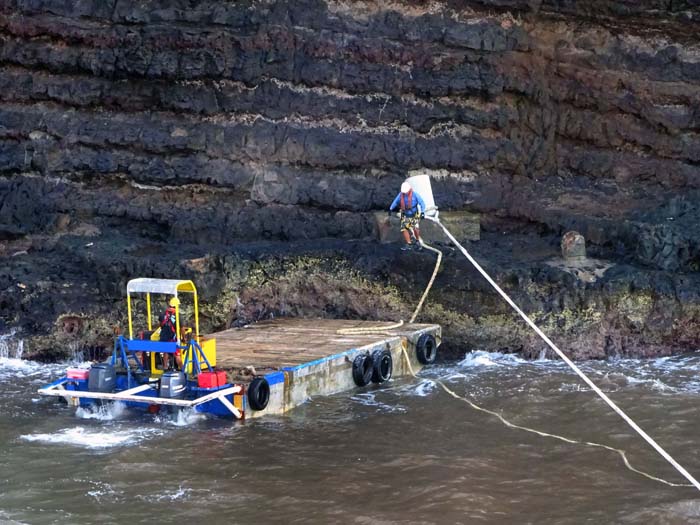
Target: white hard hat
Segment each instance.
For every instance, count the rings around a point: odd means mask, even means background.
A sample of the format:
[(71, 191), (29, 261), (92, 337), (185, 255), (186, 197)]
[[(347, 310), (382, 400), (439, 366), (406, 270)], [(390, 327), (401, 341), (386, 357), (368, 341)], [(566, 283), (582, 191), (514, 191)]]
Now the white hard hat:
[(403, 182), (401, 186), (401, 193), (407, 193), (412, 190), (411, 186), (408, 182)]

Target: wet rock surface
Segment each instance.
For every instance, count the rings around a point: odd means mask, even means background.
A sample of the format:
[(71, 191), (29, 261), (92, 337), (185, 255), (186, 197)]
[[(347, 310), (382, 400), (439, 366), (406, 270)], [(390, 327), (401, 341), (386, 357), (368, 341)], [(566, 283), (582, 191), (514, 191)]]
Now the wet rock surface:
[[(142, 236), (104, 226), (99, 236), (71, 235), (32, 238), (11, 256), (5, 256), (1, 287), (0, 316), (25, 336), (25, 356), (46, 359), (62, 358), (77, 348), (94, 352), (109, 350), (113, 334), (127, 330), (123, 294), (127, 280), (136, 276), (179, 277), (196, 281), (201, 295), (200, 321), (205, 332), (281, 316), (371, 319), (394, 321), (410, 317), (436, 261), (430, 252), (402, 252), (399, 244), (327, 239), (294, 243), (271, 241), (240, 243), (217, 251), (197, 245), (174, 244), (160, 240), (144, 240)], [(486, 231), (480, 241), (469, 243), (468, 249), (527, 313), (569, 353), (577, 359), (661, 355), (685, 351), (700, 346), (700, 276), (693, 273), (679, 274), (621, 263), (613, 265), (589, 258), (579, 268), (565, 265), (558, 252), (558, 238), (519, 231)], [(458, 357), (466, 348), (518, 352), (533, 359), (545, 354), (545, 346), (520, 320), (460, 254), (443, 244), (446, 256), (432, 292), (418, 320), (443, 324), (445, 357)]]
[[(104, 347), (121, 319), (123, 284), (134, 276), (193, 277), (204, 291), (207, 327), (214, 329), (278, 314), (396, 319), (408, 314), (431, 270), (431, 257), (377, 244), (374, 213), (387, 207), (408, 171), (419, 169), (431, 173), (436, 202), (443, 209), (481, 215), (482, 239), (470, 245), (483, 263), (574, 357), (651, 354), (699, 348), (700, 203), (700, 8), (696, 2), (616, 1), (577, 2), (501, 0), (390, 3), (307, 0), (291, 2), (209, 2), (0, 0), (0, 319), (5, 326), (21, 326), (33, 353), (49, 356), (68, 341), (91, 348)], [(542, 347), (461, 259), (448, 257), (423, 318), (444, 325), (449, 348), (503, 349), (537, 356)], [(548, 262), (561, 257), (559, 238), (572, 229), (584, 236), (589, 257), (610, 266), (573, 269)]]

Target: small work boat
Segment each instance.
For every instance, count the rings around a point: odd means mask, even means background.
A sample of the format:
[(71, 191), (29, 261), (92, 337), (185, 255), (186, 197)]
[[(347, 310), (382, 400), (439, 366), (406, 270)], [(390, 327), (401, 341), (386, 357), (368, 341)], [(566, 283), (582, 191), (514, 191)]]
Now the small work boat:
[[(190, 408), (198, 412), (239, 419), (284, 413), (314, 396), (331, 394), (387, 381), (391, 378), (416, 372), (424, 365), (434, 362), (441, 339), (441, 327), (433, 324), (396, 324), (389, 327), (381, 323), (366, 321), (311, 319), (276, 319), (206, 335), (200, 335), (197, 289), (191, 280), (139, 278), (127, 282), (128, 337), (117, 335), (111, 357), (105, 362), (92, 364), (89, 368), (69, 367), (65, 376), (39, 389), (39, 395), (60, 397), (73, 406), (85, 406), (107, 402), (117, 402), (155, 412), (163, 407)], [(171, 305), (154, 329), (152, 295), (165, 295)], [(135, 331), (133, 317), (135, 306), (146, 308), (143, 328)], [(189, 327), (181, 323), (183, 316), (192, 323)]]

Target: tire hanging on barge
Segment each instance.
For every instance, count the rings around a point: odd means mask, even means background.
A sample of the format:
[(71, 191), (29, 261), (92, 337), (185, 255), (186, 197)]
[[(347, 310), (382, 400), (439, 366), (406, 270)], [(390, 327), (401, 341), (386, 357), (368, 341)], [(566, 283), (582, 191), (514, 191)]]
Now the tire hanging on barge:
[(251, 409), (256, 411), (263, 410), (267, 407), (270, 396), (270, 387), (268, 381), (263, 377), (255, 377), (251, 382), (247, 389), (247, 396), (248, 404), (251, 408)]
[(420, 336), (416, 344), (416, 356), (419, 362), (424, 365), (431, 364), (434, 362), (437, 354), (437, 346), (435, 338), (432, 334), (425, 333)]
[(352, 370), (353, 379), (356, 385), (362, 387), (367, 385), (371, 381), (374, 370), (373, 360), (369, 353), (363, 353), (355, 357), (353, 361)]
[(389, 380), (391, 378), (393, 370), (393, 359), (390, 351), (385, 349), (383, 349), (374, 351), (372, 355), (373, 371), (371, 380), (375, 383), (382, 383)]

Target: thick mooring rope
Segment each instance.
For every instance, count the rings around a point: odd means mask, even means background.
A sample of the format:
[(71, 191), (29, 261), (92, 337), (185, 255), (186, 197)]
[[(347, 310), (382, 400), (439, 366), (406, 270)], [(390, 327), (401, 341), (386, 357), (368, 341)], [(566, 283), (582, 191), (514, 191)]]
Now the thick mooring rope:
[[(422, 247), (437, 254), (437, 260), (431, 277), (408, 323), (414, 323), (421, 310), (429, 292), (432, 287), (438, 273), (441, 263), (443, 255), (441, 251), (424, 243), (422, 239), (419, 239), (419, 242)], [(338, 329), (337, 333), (343, 335), (351, 335), (374, 334), (388, 331), (403, 326), (404, 321), (400, 320), (399, 322), (388, 325), (373, 327), (360, 327), (354, 328)]]
[[(633, 429), (697, 489), (700, 491), (700, 483), (683, 467), (659, 445), (621, 409), (570, 360), (515, 303), (500, 287), (456, 239), (442, 223), (437, 218), (427, 217), (441, 228), (445, 234), (450, 240), (503, 298), (562, 360)], [(446, 391), (455, 397), (465, 401), (477, 409), (498, 416), (506, 425), (570, 442), (576, 441), (515, 425), (509, 423), (498, 414), (479, 407), (449, 390), (444, 384), (440, 383)], [(621, 454), (626, 465), (630, 469), (656, 481), (660, 481), (672, 486), (687, 486), (685, 485), (675, 485), (635, 469), (628, 462), (624, 451), (612, 447), (585, 442), (589, 445), (597, 446), (616, 451)]]
[[(595, 442), (582, 441), (520, 425), (510, 422), (499, 413), (479, 406), (467, 398), (459, 395), (452, 390), (442, 381), (438, 379), (428, 379), (438, 385), (451, 396), (464, 402), (475, 410), (483, 412), (498, 418), (503, 424), (510, 428), (526, 431), (544, 437), (548, 437), (572, 444), (577, 444), (600, 448), (617, 453), (623, 461), (626, 468), (651, 480), (673, 487), (694, 487), (700, 490), (700, 483), (679, 464), (612, 401), (558, 348), (512, 300), (471, 256), (438, 219), (427, 217), (441, 228), (451, 241), (509, 304), (562, 359), (568, 365), (617, 413), (681, 474), (693, 484), (686, 484), (674, 483), (635, 468), (630, 462), (624, 450)], [(430, 280), (417, 305), (409, 322), (413, 323), (419, 314), (426, 298), (433, 285), (440, 267), (443, 253), (420, 240), (421, 246), (437, 254), (437, 261)], [(339, 329), (336, 333), (348, 335), (372, 334), (387, 331), (403, 326), (404, 320), (380, 327)], [(405, 348), (401, 346), (410, 374), (417, 379)]]
[(436, 264), (428, 284), (409, 321), (409, 323), (414, 323), (422, 308), (425, 300), (435, 280), (439, 270), (443, 255), (441, 251), (427, 244), (420, 238), (419, 242), (422, 247), (437, 254)]
[(640, 470), (631, 465), (624, 450), (606, 445), (588, 441), (581, 441), (550, 433), (513, 423), (509, 421), (499, 413), (479, 406), (467, 398), (459, 395), (449, 388), (443, 381), (436, 379), (419, 378), (413, 370), (410, 359), (403, 345), (401, 348), (410, 373), (414, 378), (426, 380), (438, 385), (447, 393), (451, 396), (464, 402), (475, 410), (483, 412), (498, 418), (503, 424), (511, 428), (526, 431), (543, 437), (547, 437), (560, 440), (569, 443), (601, 448), (615, 452), (620, 455), (626, 467), (630, 470), (654, 481), (659, 482), (672, 487), (691, 487), (694, 485), (688, 484), (680, 484), (671, 482)]

